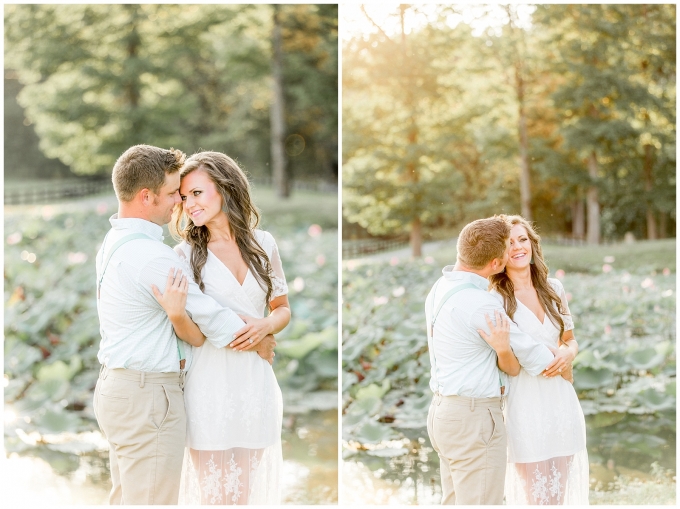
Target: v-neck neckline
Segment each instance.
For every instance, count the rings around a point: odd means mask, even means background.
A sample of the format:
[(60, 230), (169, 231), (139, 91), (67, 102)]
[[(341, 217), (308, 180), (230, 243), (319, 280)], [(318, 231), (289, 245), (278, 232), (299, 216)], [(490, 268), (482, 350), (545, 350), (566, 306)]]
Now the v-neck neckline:
[(248, 278), (248, 276), (251, 272), (249, 266), (247, 269), (246, 274), (242, 283), (239, 282), (235, 275), (231, 270), (223, 261), (206, 246), (207, 252), (215, 258), (220, 264), (231, 276), (234, 280), (239, 286), (239, 287), (243, 288), (245, 283)]
[(542, 326), (544, 326), (547, 313), (545, 311), (544, 313), (544, 317), (542, 322), (535, 313), (526, 305), (522, 302), (519, 298), (515, 297), (516, 301), (524, 307), (541, 325)]

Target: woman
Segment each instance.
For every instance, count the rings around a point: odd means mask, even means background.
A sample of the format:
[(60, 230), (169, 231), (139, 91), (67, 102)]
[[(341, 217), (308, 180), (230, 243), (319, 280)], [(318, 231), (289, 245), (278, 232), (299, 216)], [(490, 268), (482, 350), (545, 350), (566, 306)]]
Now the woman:
[(532, 377), (522, 369), (516, 377), (509, 377), (508, 399), (505, 411), (508, 441), (508, 465), (505, 490), (507, 504), (556, 505), (577, 505), (588, 504), (589, 476), (584, 416), (572, 384), (570, 363), (579, 351), (573, 332), (574, 325), (569, 310), (565, 291), (560, 281), (548, 277), (548, 268), (544, 262), (539, 237), (529, 223), (520, 216), (506, 216), (512, 226), (508, 261), (503, 272), (490, 277), (492, 291), (502, 297), (506, 312), (522, 331), (552, 348), (568, 349), (569, 354), (541, 375)]
[[(269, 233), (255, 229), (259, 221), (259, 214), (251, 200), (248, 181), (244, 173), (232, 159), (222, 153), (200, 152), (188, 158), (181, 170), (180, 194), (183, 202), (174, 212), (170, 228), (173, 237), (182, 241), (175, 249), (188, 265), (184, 271), (190, 271), (203, 292), (237, 312), (246, 323), (228, 347), (219, 349), (207, 341), (191, 351), (191, 364), (184, 387), (187, 418), (187, 441), (182, 492), (185, 504), (280, 504), (282, 396), (271, 365), (251, 349), (267, 335), (281, 331), (290, 321), (287, 287), (276, 243)], [(271, 312), (264, 317), (267, 306)]]

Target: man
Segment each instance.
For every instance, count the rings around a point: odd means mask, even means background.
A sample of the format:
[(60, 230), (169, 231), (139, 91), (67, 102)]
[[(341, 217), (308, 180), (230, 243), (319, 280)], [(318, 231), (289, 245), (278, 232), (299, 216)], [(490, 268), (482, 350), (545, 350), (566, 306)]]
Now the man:
[[(115, 163), (112, 178), (120, 209), (110, 220), (112, 227), (105, 238), (97, 256), (97, 298), (101, 337), (98, 359), (102, 365), (94, 396), (94, 410), (100, 429), (109, 442), (112, 485), (109, 504), (177, 504), (186, 434), (186, 418), (183, 397), (183, 346), (178, 337), (201, 344), (205, 337), (217, 347), (227, 346), (245, 323), (231, 310), (222, 307), (213, 299), (203, 294), (192, 280), (181, 274), (182, 261), (172, 249), (163, 243), (162, 226), (170, 221), (173, 208), (181, 201), (179, 194), (179, 171), (186, 157), (182, 152), (139, 144), (127, 150)], [(186, 313), (169, 318), (157, 300), (188, 283)], [(264, 358), (272, 362), (274, 338), (268, 337), (251, 345)]]
[[(502, 371), (517, 376), (521, 365), (530, 375), (539, 375), (555, 359), (552, 351), (522, 332), (509, 319), (499, 301), (487, 291), (489, 275), (501, 272), (507, 263), (510, 240), (510, 225), (502, 218), (494, 217), (471, 222), (463, 229), (458, 239), (456, 265), (443, 268), (443, 277), (434, 285), (427, 298), (425, 305), (432, 376), (430, 386), (434, 394), (427, 421), (429, 438), (440, 459), (442, 486), (442, 505), (502, 504), (507, 456), (507, 441), (502, 409), (505, 394)], [(488, 317), (495, 317), (495, 326)]]

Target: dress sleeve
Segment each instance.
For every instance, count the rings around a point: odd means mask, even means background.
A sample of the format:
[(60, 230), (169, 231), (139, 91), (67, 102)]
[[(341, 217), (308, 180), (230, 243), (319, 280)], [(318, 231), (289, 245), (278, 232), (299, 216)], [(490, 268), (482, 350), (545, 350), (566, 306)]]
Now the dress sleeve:
[(188, 245), (184, 241), (174, 247), (174, 251), (178, 254), (181, 261), (181, 268), (184, 274), (188, 276), (193, 281), (194, 279), (193, 272), (189, 258), (189, 253), (190, 253)]
[(288, 289), (277, 244), (271, 235), (267, 233), (268, 247), (267, 251), (269, 256), (272, 269), (272, 275), (271, 279), (272, 283), (272, 293), (271, 298), (272, 300), (277, 297), (288, 294)]
[(472, 315), (470, 321), (470, 325), (476, 330), (483, 330), (487, 334), (491, 333), (486, 322), (485, 314), (489, 316), (493, 323), (495, 321), (494, 312), (498, 311), (509, 321), (510, 327), (510, 345), (520, 364), (530, 376), (538, 376), (555, 357), (546, 345), (520, 330), (516, 323), (509, 318), (501, 304), (497, 301), (494, 302), (486, 304), (478, 308)]
[[(193, 279), (188, 278), (188, 293), (186, 305), (186, 311), (209, 341), (217, 348), (221, 348), (234, 341), (234, 334), (246, 324), (233, 310), (223, 307), (210, 296), (203, 294)], [(150, 302), (154, 302), (156, 306), (160, 307), (152, 292), (151, 285), (156, 285), (160, 291), (164, 294), (170, 267), (181, 268), (181, 261), (176, 252), (167, 247), (167, 251), (165, 250), (140, 269), (137, 282), (144, 290)]]
[(552, 283), (553, 287), (560, 298), (562, 303), (563, 308), (566, 312), (566, 314), (562, 314), (562, 318), (564, 323), (564, 330), (566, 331), (574, 329), (574, 325), (573, 318), (569, 309), (568, 302), (565, 290), (561, 282), (557, 279), (552, 279), (552, 278), (548, 281)]

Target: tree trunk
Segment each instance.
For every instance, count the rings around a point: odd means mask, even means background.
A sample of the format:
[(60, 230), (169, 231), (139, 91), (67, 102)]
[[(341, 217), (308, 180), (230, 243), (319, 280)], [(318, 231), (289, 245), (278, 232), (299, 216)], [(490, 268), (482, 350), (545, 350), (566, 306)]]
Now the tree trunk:
[[(401, 67), (404, 73), (405, 93), (405, 103), (410, 113), (410, 123), (407, 138), (408, 145), (412, 146), (416, 144), (418, 140), (418, 129), (416, 119), (417, 115), (413, 95), (413, 73), (408, 65), (409, 59), (405, 28), (405, 12), (409, 5), (401, 4), (400, 9), (401, 37), (401, 55), (402, 63)], [(412, 195), (413, 211), (413, 217), (411, 222), (410, 239), (410, 244), (413, 258), (418, 258), (422, 257), (422, 225), (420, 217), (421, 201), (417, 191)], [(417, 163), (412, 160), (406, 163), (407, 172), (406, 179), (407, 185), (412, 189), (417, 189), (415, 185), (419, 182), (419, 175)], [(413, 150), (408, 151), (413, 154)]]
[(595, 183), (598, 176), (598, 165), (595, 151), (593, 150), (588, 159), (588, 171), (592, 182), (587, 192), (587, 243), (594, 245), (599, 244), (600, 240), (600, 210), (598, 189)]
[(655, 214), (653, 208), (652, 192), (653, 188), (653, 167), (652, 146), (648, 144), (644, 146), (644, 178), (646, 195), (646, 211), (647, 233), (647, 240), (653, 240), (657, 239), (657, 234)]
[(582, 199), (576, 199), (572, 204), (572, 236), (577, 239), (583, 239), (585, 236), (585, 216), (584, 203)]
[[(521, 41), (517, 40), (515, 67), (515, 86), (518, 104), (518, 123), (520, 162), (521, 169), (520, 178), (521, 215), (528, 221), (532, 221), (530, 181), (530, 173), (528, 151), (528, 143), (527, 122), (525, 108), (525, 83), (523, 75), (523, 64), (519, 46)], [(518, 38), (522, 38), (522, 31), (513, 25), (514, 32), (518, 33)]]
[(659, 227), (658, 238), (662, 239), (666, 238), (667, 224), (668, 214), (665, 212), (659, 212)]
[(410, 238), (410, 242), (412, 253), (413, 258), (420, 258), (422, 255), (422, 227), (421, 222), (419, 216), (413, 219), (411, 225)]
[(288, 198), (291, 194), (287, 172), (287, 159), (285, 151), (285, 107), (283, 89), (282, 54), (282, 43), (280, 17), (280, 6), (275, 4), (273, 8), (272, 53), (271, 67), (272, 71), (272, 101), (270, 111), (272, 175), (274, 187), (279, 198)]
[(139, 74), (136, 70), (139, 66), (138, 60), (141, 43), (141, 38), (138, 30), (139, 14), (139, 6), (133, 5), (126, 5), (129, 15), (130, 32), (126, 39), (126, 49), (127, 57), (125, 65), (126, 69), (124, 86), (127, 103), (129, 107), (129, 117), (132, 133), (137, 134), (141, 133), (142, 128), (138, 110), (140, 95), (140, 89)]

